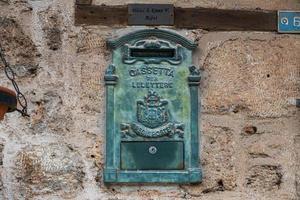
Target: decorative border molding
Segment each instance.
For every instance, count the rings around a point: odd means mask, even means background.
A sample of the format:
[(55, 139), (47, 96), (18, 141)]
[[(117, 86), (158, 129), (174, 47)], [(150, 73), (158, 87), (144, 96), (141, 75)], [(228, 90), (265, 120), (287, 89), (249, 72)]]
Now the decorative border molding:
[(201, 78), (199, 69), (198, 69), (194, 66), (189, 66), (190, 75), (188, 77), (189, 85), (191, 86), (193, 85), (198, 86), (200, 83)]
[(117, 82), (118, 78), (115, 74), (115, 66), (112, 64), (110, 64), (107, 68), (105, 72), (105, 76), (104, 77), (106, 85), (115, 85)]
[(181, 184), (188, 183), (199, 183), (199, 180), (202, 180), (202, 173), (201, 169), (197, 168), (193, 169), (194, 168), (191, 168), (187, 170), (147, 170), (130, 171), (122, 170), (124, 171), (110, 170), (105, 170), (104, 173), (104, 179), (106, 184), (112, 183), (116, 184), (116, 179), (118, 183), (136, 183), (140, 182), (147, 183), (156, 183), (161, 182), (162, 179), (164, 183), (177, 183)]
[(120, 37), (116, 39), (111, 39), (107, 41), (107, 46), (112, 49), (115, 49), (133, 40), (145, 39), (145, 38), (153, 36), (159, 38), (159, 39), (163, 39), (177, 43), (190, 50), (197, 48), (197, 44), (193, 42), (174, 32), (169, 31), (162, 29), (142, 29), (144, 30), (140, 30), (133, 32), (129, 33)]
[[(159, 64), (164, 61), (168, 62), (173, 65), (177, 65), (181, 63), (183, 58), (183, 54), (182, 47), (179, 45), (173, 45), (168, 42), (169, 41), (160, 40), (156, 38), (152, 38), (150, 39), (137, 41), (136, 43), (132, 45), (128, 44), (125, 44), (123, 48), (123, 62), (127, 64), (132, 64), (138, 61), (142, 61), (147, 64)], [(166, 57), (162, 56), (156, 57), (137, 57), (131, 56), (131, 53), (132, 49), (139, 50), (143, 50), (147, 49), (156, 52), (154, 51), (158, 49), (166, 50), (170, 50), (174, 51), (174, 56), (172, 57)]]
[[(194, 178), (199, 178), (198, 173), (200, 172), (201, 174), (201, 170), (199, 167), (200, 156), (199, 155), (199, 145), (200, 143), (199, 138), (200, 140), (199, 133), (199, 89), (198, 87), (200, 83), (201, 78), (200, 74), (200, 70), (196, 67), (192, 65), (193, 66), (189, 66), (190, 75), (187, 77), (190, 91), (190, 102), (192, 110), (190, 115), (191, 121), (190, 126), (191, 132), (191, 136), (190, 140), (192, 141), (190, 152), (191, 156), (190, 165), (189, 164), (190, 168), (189, 171), (193, 171), (194, 173)], [(202, 176), (200, 176), (200, 181), (201, 179), (202, 181)]]

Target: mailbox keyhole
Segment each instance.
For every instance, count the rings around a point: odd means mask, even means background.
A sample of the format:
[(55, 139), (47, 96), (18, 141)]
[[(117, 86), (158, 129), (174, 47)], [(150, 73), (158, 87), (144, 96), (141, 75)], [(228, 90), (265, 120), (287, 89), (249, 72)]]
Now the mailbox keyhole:
[(156, 154), (157, 150), (158, 149), (154, 146), (150, 146), (149, 149), (149, 153), (152, 154)]

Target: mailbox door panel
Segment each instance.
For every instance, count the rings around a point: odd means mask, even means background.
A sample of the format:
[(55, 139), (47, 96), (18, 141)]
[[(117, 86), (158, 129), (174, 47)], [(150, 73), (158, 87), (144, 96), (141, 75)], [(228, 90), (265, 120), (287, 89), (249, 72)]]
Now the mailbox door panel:
[(121, 169), (124, 170), (177, 170), (184, 169), (184, 147), (183, 142), (167, 142), (161, 141), (163, 142), (121, 142)]

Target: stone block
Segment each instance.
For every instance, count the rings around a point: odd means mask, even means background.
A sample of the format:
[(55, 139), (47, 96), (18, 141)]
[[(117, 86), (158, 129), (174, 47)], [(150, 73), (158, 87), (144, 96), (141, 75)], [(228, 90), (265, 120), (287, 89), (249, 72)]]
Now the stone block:
[(299, 62), (300, 42), (291, 37), (281, 37), (269, 35), (268, 39), (258, 39), (244, 38), (246, 39), (239, 38), (226, 40), (217, 47), (211, 49), (204, 61), (203, 70), (205, 75), (202, 81), (202, 101), (203, 111), (209, 113), (216, 113), (223, 114), (240, 112), (252, 117), (271, 117), (294, 116), (296, 112), (295, 106), (291, 106), (289, 102), (292, 97), (300, 96), (299, 86)]
[(246, 181), (246, 186), (258, 191), (267, 191), (280, 189), (279, 188), (282, 181), (282, 176), (281, 168), (280, 166), (266, 165), (258, 165), (250, 168), (247, 174)]
[[(0, 17), (0, 36), (1, 40), (0, 42), (0, 46), (4, 52), (6, 60), (12, 67), (17, 76), (23, 77), (30, 75), (36, 75), (38, 66), (38, 58), (40, 55), (34, 43), (30, 37), (26, 34), (24, 32), (20, 25), (13, 19), (5, 17)], [(1, 62), (0, 69), (4, 66)]]
[(225, 118), (203, 117), (202, 130), (201, 141), (202, 139), (201, 156), (201, 162), (203, 170), (204, 177), (202, 183), (198, 185), (188, 186), (183, 186), (190, 195), (195, 196), (201, 195), (212, 194), (222, 191), (232, 191), (236, 189), (237, 185), (237, 181), (238, 175), (236, 170), (237, 168), (235, 160), (236, 155), (234, 149), (234, 142), (235, 144), (234, 135), (234, 127), (228, 121), (232, 120)]
[(29, 146), (21, 150), (18, 154), (16, 158), (14, 173), (15, 180), (17, 185), (15, 193), (15, 200), (23, 197), (27, 199), (32, 199), (34, 196), (46, 194), (55, 194), (70, 198), (75, 196), (77, 192), (82, 190), (85, 173), (83, 167), (83, 163), (81, 158), (77, 151), (73, 149), (70, 145), (55, 143), (50, 144)]
[(40, 13), (40, 19), (42, 20), (43, 24), (43, 29), (45, 36), (46, 42), (47, 40), (47, 45), (51, 51), (52, 50), (55, 51), (60, 49), (62, 45), (62, 24), (61, 19), (59, 14), (54, 11), (50, 9)]

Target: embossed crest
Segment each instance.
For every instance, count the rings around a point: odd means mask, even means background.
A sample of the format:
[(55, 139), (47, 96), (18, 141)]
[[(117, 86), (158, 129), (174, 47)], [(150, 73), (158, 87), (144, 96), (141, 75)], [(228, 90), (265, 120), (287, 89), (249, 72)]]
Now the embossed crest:
[[(137, 100), (137, 121), (130, 124), (126, 123), (121, 123), (121, 129), (122, 137), (128, 137), (126, 136), (135, 137), (137, 135), (142, 137), (151, 138), (163, 137), (164, 136), (173, 137), (175, 133), (182, 139), (184, 132), (184, 124), (170, 121), (170, 117), (169, 112), (167, 107), (168, 101), (160, 97), (155, 91), (149, 90), (147, 95), (145, 95), (144, 100)], [(136, 135), (132, 134), (133, 131)]]
[(137, 119), (140, 123), (149, 128), (156, 128), (168, 122), (169, 118), (168, 112), (166, 107), (168, 103), (166, 100), (161, 100), (161, 97), (155, 92), (150, 90), (146, 96), (144, 97), (144, 101), (137, 101)]

